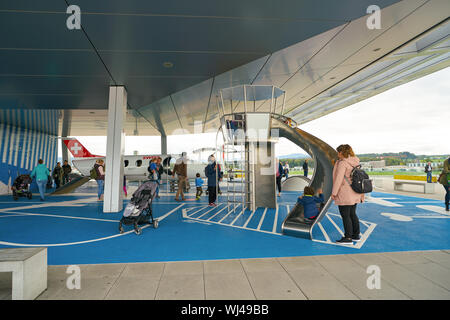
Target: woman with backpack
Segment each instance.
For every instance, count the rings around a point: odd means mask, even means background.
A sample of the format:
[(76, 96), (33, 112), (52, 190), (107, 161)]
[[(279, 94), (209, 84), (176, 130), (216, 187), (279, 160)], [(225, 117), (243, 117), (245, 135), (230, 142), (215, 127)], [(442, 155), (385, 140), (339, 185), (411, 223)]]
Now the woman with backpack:
[(359, 165), (359, 158), (356, 157), (351, 147), (350, 145), (341, 145), (336, 149), (338, 153), (338, 159), (335, 164), (333, 170), (333, 185), (331, 198), (332, 198), (339, 209), (343, 222), (345, 234), (341, 239), (336, 241), (337, 243), (350, 244), (354, 241), (359, 241), (360, 237), (360, 231), (359, 220), (356, 214), (356, 204), (364, 202), (364, 194), (356, 193), (351, 186), (351, 173), (354, 168)]
[(93, 168), (95, 171), (96, 175), (95, 179), (98, 185), (98, 200), (102, 200), (103, 192), (104, 194), (104, 187), (105, 171), (104, 162), (102, 159), (98, 159), (95, 164)]

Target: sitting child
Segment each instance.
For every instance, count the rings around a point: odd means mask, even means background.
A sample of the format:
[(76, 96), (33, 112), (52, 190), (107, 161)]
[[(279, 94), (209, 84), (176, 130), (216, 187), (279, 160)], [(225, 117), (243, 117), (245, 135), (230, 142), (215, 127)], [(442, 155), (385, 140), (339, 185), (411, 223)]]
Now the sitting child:
[(316, 204), (316, 203), (320, 203), (324, 202), (324, 198), (322, 193), (322, 189), (318, 189), (318, 192), (319, 196), (314, 196), (315, 192), (313, 188), (308, 186), (304, 188), (304, 195), (298, 198), (297, 203), (301, 203), (303, 205), (304, 209), (304, 217), (308, 219), (313, 220), (316, 218), (319, 212), (318, 208)]
[(196, 200), (200, 200), (200, 197), (203, 191), (202, 190), (202, 186), (204, 182), (203, 179), (200, 178), (200, 173), (196, 173), (195, 186), (196, 184)]

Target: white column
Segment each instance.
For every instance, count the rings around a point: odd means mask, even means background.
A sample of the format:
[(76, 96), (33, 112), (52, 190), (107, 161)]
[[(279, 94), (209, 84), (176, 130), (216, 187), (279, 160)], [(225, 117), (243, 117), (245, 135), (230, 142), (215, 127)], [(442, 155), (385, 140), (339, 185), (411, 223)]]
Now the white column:
[(163, 155), (167, 155), (167, 136), (165, 135), (161, 135), (161, 154)]
[(111, 86), (109, 95), (108, 118), (107, 141), (105, 177), (104, 200), (103, 213), (114, 212), (120, 212), (123, 208), (123, 160), (125, 136), (123, 126), (126, 119), (127, 99), (127, 93), (124, 86)]

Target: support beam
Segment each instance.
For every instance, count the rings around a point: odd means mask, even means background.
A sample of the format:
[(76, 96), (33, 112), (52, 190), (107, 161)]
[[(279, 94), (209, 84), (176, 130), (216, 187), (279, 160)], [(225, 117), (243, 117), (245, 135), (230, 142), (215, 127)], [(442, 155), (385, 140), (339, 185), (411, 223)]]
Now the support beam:
[(109, 94), (108, 119), (107, 140), (105, 180), (103, 213), (114, 212), (120, 212), (123, 208), (123, 160), (125, 136), (123, 126), (126, 119), (127, 97), (127, 93), (125, 87), (121, 86), (111, 86)]
[(163, 155), (167, 155), (167, 136), (165, 135), (161, 135), (161, 154)]
[[(63, 113), (62, 128), (61, 135), (62, 137), (66, 137), (68, 136), (70, 132), (71, 112), (70, 110), (64, 110)], [(62, 139), (61, 140), (61, 141), (62, 160), (68, 160), (69, 162), (69, 156), (67, 147)]]

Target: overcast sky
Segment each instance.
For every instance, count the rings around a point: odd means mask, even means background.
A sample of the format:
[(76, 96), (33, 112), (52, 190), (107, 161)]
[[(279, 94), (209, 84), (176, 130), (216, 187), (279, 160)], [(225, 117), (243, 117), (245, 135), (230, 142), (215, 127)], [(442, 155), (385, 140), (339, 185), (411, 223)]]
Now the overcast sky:
[[(450, 67), (435, 73), (392, 89), (368, 99), (305, 124), (299, 127), (323, 140), (333, 147), (343, 144), (350, 144), (356, 153), (375, 153), (408, 151), (417, 154), (450, 154), (449, 136), (450, 110)], [(197, 135), (168, 136), (168, 153), (180, 153), (185, 150), (189, 153), (193, 150), (204, 147), (215, 147), (216, 134), (195, 134)], [(125, 154), (132, 154), (136, 150), (141, 154), (160, 153), (160, 137), (143, 137), (127, 136)], [(81, 143), (95, 154), (106, 154), (106, 137), (78, 137)], [(305, 152), (287, 139), (281, 139), (276, 148), (276, 155), (283, 155)]]

